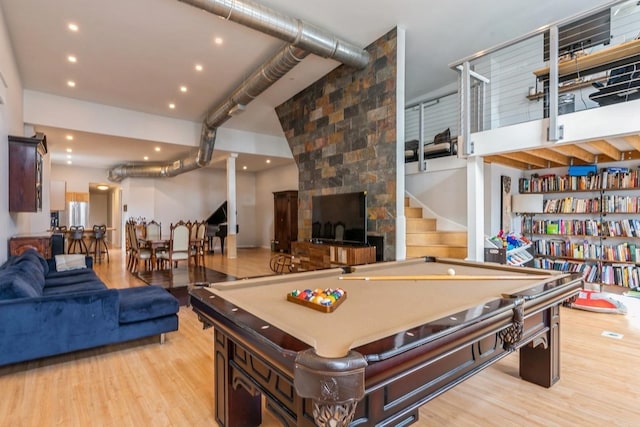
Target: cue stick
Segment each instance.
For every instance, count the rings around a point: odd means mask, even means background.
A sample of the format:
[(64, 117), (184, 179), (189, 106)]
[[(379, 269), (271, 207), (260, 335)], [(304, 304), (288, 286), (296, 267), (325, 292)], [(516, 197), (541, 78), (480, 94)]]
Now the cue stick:
[[(395, 280), (399, 281), (420, 280), (500, 280), (531, 280), (532, 276), (520, 275), (452, 275), (445, 274), (441, 275), (431, 275), (381, 276), (339, 276), (339, 280), (358, 280), (381, 281), (391, 281)], [(548, 276), (541, 275), (541, 278), (548, 278)]]

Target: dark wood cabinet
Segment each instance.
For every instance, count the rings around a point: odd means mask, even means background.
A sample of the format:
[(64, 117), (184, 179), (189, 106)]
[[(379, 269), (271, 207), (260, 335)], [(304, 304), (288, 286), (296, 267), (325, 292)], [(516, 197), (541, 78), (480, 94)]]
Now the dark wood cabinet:
[(43, 165), (42, 156), (47, 153), (46, 138), (43, 134), (38, 134), (33, 138), (12, 136), (8, 136), (9, 162), (9, 212), (37, 212), (42, 209), (43, 173)]
[(274, 240), (273, 249), (276, 251), (289, 253), (291, 250), (291, 242), (297, 241), (298, 229), (298, 191), (291, 190), (289, 191), (274, 192)]
[(350, 246), (327, 243), (295, 242), (292, 244), (293, 267), (294, 271), (303, 271), (332, 268), (336, 267), (368, 264), (376, 262), (376, 246)]
[(21, 254), (26, 250), (31, 248), (35, 249), (47, 259), (52, 258), (51, 234), (47, 233), (48, 234), (18, 235), (14, 236), (9, 239), (9, 255), (13, 256), (17, 256)]

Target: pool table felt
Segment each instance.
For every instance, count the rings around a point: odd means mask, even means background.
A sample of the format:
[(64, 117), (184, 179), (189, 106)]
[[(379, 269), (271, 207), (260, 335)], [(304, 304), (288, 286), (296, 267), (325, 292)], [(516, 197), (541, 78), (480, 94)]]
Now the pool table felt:
[[(231, 282), (217, 283), (206, 289), (315, 348), (318, 355), (325, 357), (342, 357), (350, 349), (500, 298), (504, 294), (514, 294), (559, 276), (547, 274), (532, 275), (531, 280), (479, 280), (461, 281), (449, 280), (389, 281), (339, 280), (342, 271), (337, 269), (301, 273)], [(485, 269), (472, 266), (407, 261), (377, 264), (355, 271), (354, 275), (412, 275), (439, 274), (446, 275), (449, 268), (454, 268), (459, 275), (471, 275), (510, 276), (527, 273), (515, 273), (509, 270)], [(286, 295), (294, 289), (338, 288), (344, 289), (347, 293), (347, 299), (332, 313), (325, 313), (287, 301)]]

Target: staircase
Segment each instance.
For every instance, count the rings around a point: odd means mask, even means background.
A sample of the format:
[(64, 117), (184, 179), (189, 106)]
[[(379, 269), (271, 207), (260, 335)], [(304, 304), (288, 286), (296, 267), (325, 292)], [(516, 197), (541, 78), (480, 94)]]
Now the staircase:
[(463, 259), (467, 256), (467, 233), (464, 231), (437, 231), (437, 219), (429, 218), (423, 218), (422, 208), (418, 207), (411, 207), (409, 198), (405, 196), (406, 236), (406, 254), (407, 258), (412, 258), (426, 256), (445, 257)]

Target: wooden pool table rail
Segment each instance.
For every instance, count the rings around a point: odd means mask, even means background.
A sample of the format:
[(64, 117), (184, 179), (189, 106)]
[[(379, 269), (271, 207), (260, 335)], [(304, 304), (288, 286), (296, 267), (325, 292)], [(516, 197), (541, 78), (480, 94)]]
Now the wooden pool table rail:
[[(548, 388), (559, 379), (559, 351), (560, 303), (578, 293), (583, 284), (578, 275), (568, 275), (546, 283), (541, 294), (534, 293), (520, 298), (502, 298), (491, 302), (485, 312), (471, 314), (478, 307), (394, 335), (353, 349), (366, 364), (364, 371), (365, 396), (355, 407), (354, 423), (397, 425), (409, 425), (417, 420), (419, 407), (440, 394), (516, 350), (520, 349), (520, 377)], [(191, 293), (191, 304), (203, 323), (214, 326), (215, 396), (216, 420), (221, 426), (258, 426), (261, 420), (261, 394), (266, 398), (266, 407), (286, 425), (315, 426), (313, 399), (300, 396), (295, 387), (296, 359), (301, 353), (314, 351), (309, 345), (270, 325), (219, 297), (212, 298), (211, 293), (203, 289), (194, 289)], [(519, 339), (507, 338), (513, 333), (514, 322), (520, 315), (522, 321)], [(457, 323), (451, 319), (459, 316), (467, 321)]]

